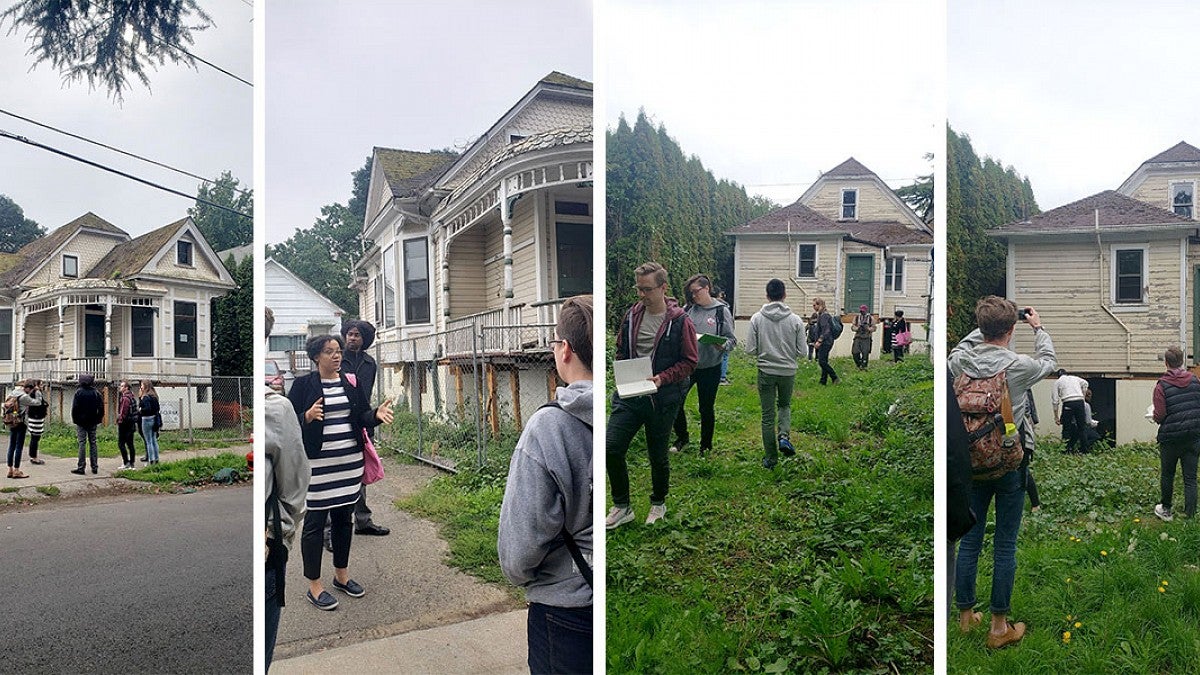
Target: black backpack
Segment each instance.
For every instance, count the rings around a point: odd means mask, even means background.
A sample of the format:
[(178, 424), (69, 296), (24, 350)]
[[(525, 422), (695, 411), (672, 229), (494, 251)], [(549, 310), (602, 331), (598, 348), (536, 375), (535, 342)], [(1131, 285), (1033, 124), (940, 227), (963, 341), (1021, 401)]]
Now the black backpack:
[(842, 334), (844, 330), (844, 325), (840, 318), (835, 319), (832, 315), (827, 313), (826, 315), (829, 316), (831, 323), (831, 334), (833, 340), (837, 340)]

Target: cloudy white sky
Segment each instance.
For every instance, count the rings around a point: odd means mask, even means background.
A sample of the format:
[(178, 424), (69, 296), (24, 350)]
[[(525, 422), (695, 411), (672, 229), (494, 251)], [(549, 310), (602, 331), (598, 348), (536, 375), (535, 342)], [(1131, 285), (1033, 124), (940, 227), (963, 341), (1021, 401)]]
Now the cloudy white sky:
[(852, 0), (834, 3), (809, 1), (747, 2), (643, 2), (634, 0), (604, 2), (605, 121), (612, 129), (623, 112), (631, 124), (641, 107), (679, 142), (685, 153), (697, 155), (717, 177), (733, 180), (782, 204), (791, 203), (824, 172), (853, 155), (895, 189), (932, 170), (923, 154), (940, 151), (945, 142), (938, 132), (942, 115), (934, 68), (940, 34), (936, 27), (936, 3)]
[[(57, 72), (44, 63), (31, 72), (24, 32), (8, 35), (8, 23), (0, 33), (0, 108), (212, 179), (228, 169), (245, 185), (252, 183), (252, 88), (199, 63), (196, 70), (169, 63), (150, 73), (151, 90), (136, 83), (125, 95), (123, 106), (112, 101), (104, 90), (89, 91), (86, 82), (64, 88)], [(26, 215), (50, 231), (91, 210), (135, 237), (183, 217), (194, 201), (166, 193), (9, 139), (0, 138), (0, 191), (22, 207)], [(214, 0), (202, 3), (216, 25), (198, 34), (188, 51), (252, 82), (253, 48), (253, 9), (240, 0)], [(194, 196), (199, 181), (149, 165), (0, 114), (0, 129), (92, 159)]]
[(544, 76), (554, 69), (592, 82), (592, 5), (587, 1), (517, 0), (495, 3), (454, 0), (443, 2), (397, 2), (367, 1), (332, 3), (325, 0), (271, 0), (266, 7), (266, 230), (268, 243), (282, 242), (297, 229), (311, 227), (325, 204), (347, 201), (351, 195), (351, 176), (376, 146), (422, 151), (464, 146), (483, 133)]
[(1194, 68), (1200, 57), (1200, 43), (1191, 32), (1200, 22), (1200, 5), (1191, 0), (1165, 0), (1143, 3), (1096, 1), (1083, 4), (1028, 0), (999, 3), (948, 2), (948, 119), (955, 131), (968, 134), (978, 155), (989, 155), (1030, 178), (1040, 208), (1047, 210), (1108, 189), (1115, 189), (1145, 160), (1183, 140), (1200, 146), (1200, 90), (1196, 87)]

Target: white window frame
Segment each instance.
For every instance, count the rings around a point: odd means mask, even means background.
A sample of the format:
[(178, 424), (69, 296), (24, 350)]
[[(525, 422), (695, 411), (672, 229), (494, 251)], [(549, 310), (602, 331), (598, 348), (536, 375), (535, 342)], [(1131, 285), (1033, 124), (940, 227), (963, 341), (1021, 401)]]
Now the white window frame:
[[(63, 253), (61, 258), (60, 267), (60, 273), (63, 278), (80, 278), (80, 270), (79, 257), (77, 254), (67, 253)], [(74, 260), (75, 266), (75, 275), (68, 275), (66, 272), (66, 262), (68, 258)]]
[[(381, 264), (382, 292), (381, 306), (383, 310), (383, 314), (381, 326), (385, 328), (391, 328), (397, 326), (400, 318), (403, 314), (402, 309), (399, 305), (399, 279), (396, 261), (397, 248), (394, 242), (388, 244), (383, 250)], [(390, 282), (393, 295), (391, 305), (392, 315), (392, 321), (388, 322), (388, 300), (387, 293)], [(388, 280), (388, 270), (389, 255), (391, 260), (391, 268), (392, 278)]]
[[(1128, 308), (1136, 310), (1144, 310), (1148, 308), (1150, 247), (1148, 243), (1125, 243), (1117, 244), (1110, 244), (1110, 303), (1113, 308)], [(1125, 251), (1140, 251), (1142, 256), (1142, 294), (1141, 302), (1118, 302), (1117, 295), (1117, 262), (1118, 252)]]
[(1174, 213), (1175, 205), (1174, 198), (1176, 187), (1186, 185), (1191, 187), (1192, 203), (1192, 213), (1191, 217), (1193, 220), (1197, 219), (1197, 206), (1196, 202), (1197, 182), (1193, 180), (1192, 181), (1182, 180), (1180, 181), (1173, 181), (1169, 182), (1168, 199), (1167, 209)]
[(0, 361), (14, 361), (14, 353), (16, 350), (16, 314), (14, 309), (10, 307), (0, 308), (0, 314), (7, 313), (9, 318), (9, 329), (8, 333), (10, 349), (5, 352), (0, 350)]
[[(196, 247), (194, 243), (186, 240), (181, 239), (176, 241), (175, 252), (176, 264), (180, 266), (191, 268), (195, 268), (195, 261)], [(190, 262), (185, 262), (181, 260), (181, 245), (185, 244), (188, 246)]]
[[(434, 291), (435, 287), (432, 267), (433, 249), (429, 236), (419, 236), (402, 239), (398, 248), (397, 281), (396, 279), (397, 292), (400, 299), (400, 311), (397, 318), (404, 320), (403, 325), (408, 326), (432, 326), (435, 316)], [(426, 273), (428, 312), (428, 320), (420, 323), (407, 323), (407, 297), (405, 256), (404, 251), (406, 244), (417, 240), (425, 241)]]
[[(908, 267), (906, 254), (892, 254), (884, 257), (884, 290), (885, 294), (892, 296), (902, 297), (907, 295), (906, 289)], [(900, 287), (888, 289), (889, 267), (892, 260), (898, 260), (902, 261), (901, 270), (899, 275), (898, 284), (892, 285)]]
[[(154, 307), (148, 306), (140, 305), (130, 307), (128, 313), (128, 349), (130, 358), (155, 358), (158, 351), (159, 312)], [(151, 353), (148, 355), (138, 355), (134, 354), (134, 313), (141, 310), (149, 310), (151, 315)]]
[[(813, 279), (817, 278), (819, 271), (819, 244), (816, 242), (797, 242), (795, 252), (795, 262), (794, 269), (797, 278), (808, 279)], [(801, 248), (805, 246), (813, 246), (813, 273), (810, 275), (804, 275), (800, 274)]]
[[(860, 201), (859, 203), (859, 192), (858, 188), (842, 188), (840, 193), (839, 208), (839, 220), (846, 221), (858, 221)], [(845, 216), (845, 210), (847, 205), (845, 200), (847, 192), (854, 194), (854, 202), (853, 206), (854, 212), (852, 216)]]

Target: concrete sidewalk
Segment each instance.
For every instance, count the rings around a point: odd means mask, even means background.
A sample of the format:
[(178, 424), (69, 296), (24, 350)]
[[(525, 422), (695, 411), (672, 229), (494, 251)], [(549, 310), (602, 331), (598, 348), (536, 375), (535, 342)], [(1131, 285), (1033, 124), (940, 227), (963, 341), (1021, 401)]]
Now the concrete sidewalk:
[[(99, 473), (92, 474), (89, 464), (86, 475), (78, 475), (70, 472), (77, 467), (77, 459), (58, 457), (43, 454), (38, 457), (46, 462), (41, 465), (32, 464), (27, 454), (28, 448), (27, 444), (19, 468), (30, 477), (23, 479), (12, 479), (0, 476), (0, 488), (20, 488), (14, 492), (0, 492), (0, 505), (16, 501), (27, 501), (48, 498), (45, 494), (37, 490), (39, 486), (45, 488), (51, 486), (58, 488), (61, 497), (91, 494), (108, 489), (148, 484), (143, 482), (114, 477), (114, 473), (121, 469), (121, 457), (99, 457)], [(226, 452), (241, 456), (249, 452), (252, 447), (248, 444), (219, 448), (200, 448), (160, 453), (160, 461), (164, 463), (202, 456), (214, 456)], [(8, 435), (3, 433), (0, 437), (0, 449), (8, 450)], [(136, 467), (141, 468), (145, 464), (138, 462)]]
[[(416, 674), (438, 673), (520, 675), (528, 672), (526, 641), (526, 610), (515, 610), (466, 621), (325, 650), (272, 663), (271, 673), (287, 675), (318, 674), (338, 672)], [(289, 604), (284, 613), (302, 609)]]

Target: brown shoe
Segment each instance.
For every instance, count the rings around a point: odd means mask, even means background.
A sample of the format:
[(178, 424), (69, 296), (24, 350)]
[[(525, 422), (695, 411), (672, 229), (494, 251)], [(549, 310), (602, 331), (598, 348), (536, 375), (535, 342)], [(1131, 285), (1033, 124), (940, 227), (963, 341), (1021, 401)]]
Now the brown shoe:
[(10, 466), (8, 469), (7, 477), (9, 478), (13, 478), (13, 468)]
[(967, 633), (982, 622), (982, 613), (978, 612), (973, 612), (969, 614), (960, 613), (959, 626), (960, 632)]
[(30, 477), (25, 474), (18, 469), (14, 469), (10, 475), (11, 478), (18, 479), (22, 479)]
[(1026, 625), (1021, 622), (1016, 623), (1006, 622), (1006, 632), (998, 634), (989, 631), (987, 642), (987, 646), (992, 649), (998, 649), (1018, 642), (1024, 637)]
[(44, 465), (45, 461), (39, 458), (30, 458), (30, 460), (29, 460), (32, 464), (39, 465)]

